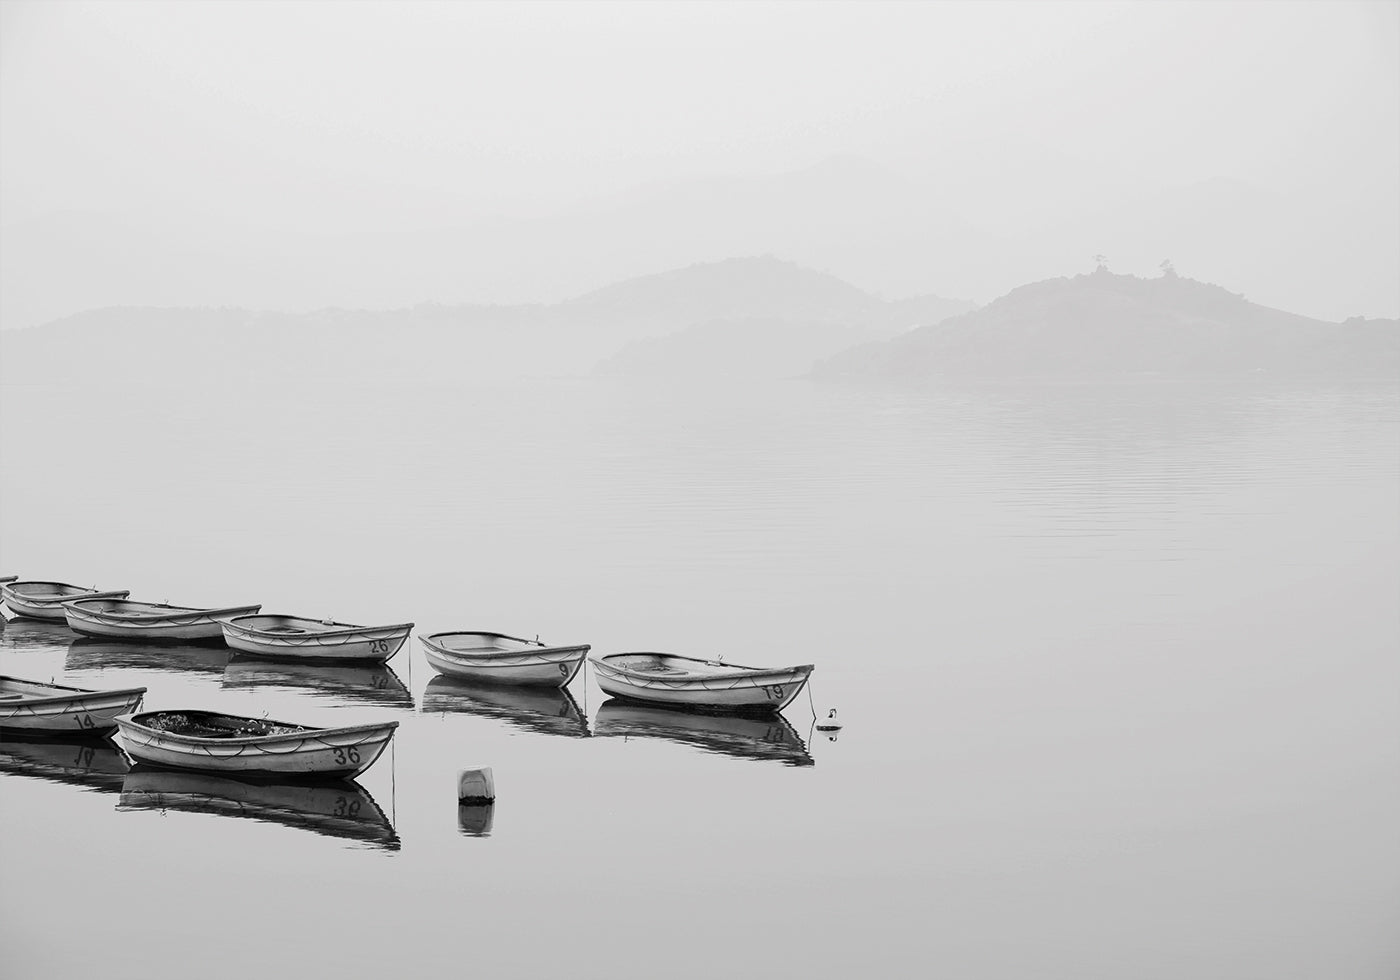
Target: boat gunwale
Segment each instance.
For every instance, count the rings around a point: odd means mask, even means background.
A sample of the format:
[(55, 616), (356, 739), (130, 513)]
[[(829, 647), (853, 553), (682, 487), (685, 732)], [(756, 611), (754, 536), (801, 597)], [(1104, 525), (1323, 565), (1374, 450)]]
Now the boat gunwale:
[(215, 607), (207, 608), (175, 606), (163, 603), (144, 603), (137, 600), (117, 599), (141, 605), (164, 608), (168, 612), (128, 612), (109, 610), (94, 610), (81, 607), (82, 603), (94, 601), (107, 601), (112, 597), (100, 596), (86, 596), (61, 603), (66, 609), (73, 608), (82, 613), (95, 619), (112, 618), (130, 621), (143, 620), (168, 620), (193, 617), (206, 617), (218, 622), (224, 621), (219, 617), (232, 613), (246, 614), (246, 610), (257, 610), (261, 608), (260, 604), (228, 607)]
[(73, 701), (79, 699), (75, 696), (112, 696), (138, 694), (145, 695), (149, 688), (141, 687), (114, 689), (90, 689), (31, 680), (7, 675), (0, 675), (0, 682), (11, 681), (26, 684), (34, 684), (45, 687), (66, 691), (72, 693), (35, 697), (21, 696), (21, 700), (4, 702), (0, 707), (42, 704), (59, 701)]
[[(488, 631), (464, 631), (448, 631), (431, 634), (418, 634), (417, 638), (427, 647), (444, 656), (477, 659), (520, 656), (536, 656), (545, 654), (570, 653), (580, 651), (586, 652), (592, 649), (591, 644), (573, 644), (552, 646), (540, 642)], [(528, 644), (527, 649), (515, 650), (493, 650), (478, 652), (472, 652), (453, 650), (436, 641), (441, 636), (484, 636), (517, 641)]]
[[(410, 632), (416, 624), (412, 622), (387, 625), (354, 625), (336, 622), (328, 624), (305, 617), (281, 614), (258, 613), (249, 615), (217, 619), (218, 623), (250, 637), (293, 643), (329, 636), (339, 636), (381, 631)], [(333, 628), (321, 630), (305, 630), (299, 633), (286, 633), (261, 629), (239, 623), (240, 619), (265, 617), (298, 620), (316, 625), (326, 625)]]
[[(128, 726), (160, 738), (197, 745), (263, 745), (294, 740), (300, 741), (321, 736), (363, 732), (392, 732), (400, 726), (397, 720), (376, 723), (328, 728), (311, 727), (265, 718), (254, 718), (198, 709), (162, 709), (158, 711), (149, 711), (116, 716), (114, 720), (121, 730)], [(285, 726), (300, 729), (294, 732), (260, 736), (253, 735), (216, 738), (189, 735), (152, 728), (134, 719), (158, 714), (210, 714), (232, 719)]]
[(67, 602), (89, 599), (128, 598), (131, 590), (100, 590), (92, 589), (69, 595), (32, 596), (15, 590), (18, 586), (37, 585), (59, 586), (67, 588), (85, 588), (70, 583), (42, 580), (25, 580), (0, 583), (0, 600), (8, 604), (11, 598), (37, 605), (62, 605)]
[[(733, 664), (728, 664), (654, 651), (630, 651), (588, 658), (595, 667), (627, 677), (655, 682), (660, 681), (681, 682), (716, 679), (757, 678), (770, 675), (800, 673), (806, 677), (815, 669), (815, 664), (809, 664), (780, 667), (751, 667)], [(720, 666), (730, 669), (701, 673), (689, 673), (669, 676), (652, 673), (606, 662), (611, 658), (640, 655), (662, 657), (710, 666)]]

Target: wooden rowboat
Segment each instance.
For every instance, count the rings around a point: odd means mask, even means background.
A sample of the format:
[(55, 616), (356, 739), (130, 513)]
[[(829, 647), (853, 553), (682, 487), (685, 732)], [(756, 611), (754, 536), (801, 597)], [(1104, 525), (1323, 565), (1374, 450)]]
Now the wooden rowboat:
[(491, 683), (563, 687), (571, 681), (581, 666), (590, 645), (550, 646), (542, 643), (490, 632), (453, 631), (418, 636), (425, 649), (426, 660), (440, 673), (455, 678)]
[(59, 582), (22, 581), (0, 585), (0, 599), (11, 612), (18, 616), (62, 622), (66, 622), (66, 612), (62, 603), (79, 599), (100, 598), (124, 598), (129, 595), (129, 591), (103, 591)]
[(330, 728), (322, 728), (194, 710), (148, 712), (117, 717), (119, 743), (133, 761), (165, 768), (258, 776), (281, 776), (297, 778), (350, 778), (368, 769), (390, 743), (398, 722)]
[(757, 712), (779, 711), (794, 699), (806, 683), (814, 666), (806, 665), (777, 668), (755, 668), (652, 652), (628, 652), (590, 659), (596, 670), (598, 685), (608, 694), (629, 700), (716, 711)]
[(220, 619), (256, 613), (262, 608), (258, 605), (216, 608), (201, 608), (135, 601), (119, 598), (90, 598), (65, 602), (63, 606), (69, 628), (78, 633), (88, 636), (127, 640), (162, 641), (223, 640), (223, 633)]
[(108, 730), (116, 725), (116, 717), (137, 710), (146, 691), (145, 687), (110, 690), (94, 690), (0, 676), (0, 729), (39, 734), (46, 733), (64, 734), (87, 731), (94, 732)]
[(361, 626), (331, 621), (280, 615), (247, 615), (220, 620), (226, 644), (236, 650), (259, 657), (305, 660), (368, 660), (384, 662), (392, 658), (407, 639), (414, 624), (408, 623), (385, 626)]

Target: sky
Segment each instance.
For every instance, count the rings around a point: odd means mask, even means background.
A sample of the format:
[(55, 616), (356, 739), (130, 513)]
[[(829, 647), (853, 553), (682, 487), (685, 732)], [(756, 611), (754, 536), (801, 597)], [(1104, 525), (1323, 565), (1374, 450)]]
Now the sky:
[[(1400, 180), (1400, 6), (1394, 3), (1040, 4), (629, 4), (33, 3), (5, 0), (0, 15), (0, 326), (19, 327), (105, 303), (237, 305), (283, 309), (469, 301), (553, 301), (609, 279), (655, 271), (635, 248), (619, 247), (615, 265), (560, 249), (524, 274), (529, 249), (492, 265), (488, 228), (522, 241), (527, 227), (562, 239), (557, 223), (597, 218), (594, 252), (611, 250), (610, 227), (645, 236), (654, 232), (609, 221), (610, 211), (718, 178), (771, 179), (848, 158), (900, 185), (912, 212), (949, 213), (987, 237), (977, 262), (945, 262), (930, 248), (926, 276), (911, 268), (882, 277), (877, 255), (862, 265), (833, 249), (779, 257), (827, 262), (829, 271), (879, 293), (938, 291), (983, 302), (1027, 279), (1082, 271), (1077, 218), (1227, 180), (1246, 188), (1256, 207), (1294, 215), (1285, 233), (1316, 244), (1240, 266), (1250, 297), (1317, 316), (1400, 315)], [(1144, 274), (1165, 254), (1105, 224), (1107, 241), (1089, 244)], [(441, 235), (472, 239), (477, 275), (441, 260)], [(655, 266), (685, 257), (685, 228), (671, 225)], [(1212, 254), (1203, 228), (1200, 270), (1229, 279), (1228, 256)], [(1177, 229), (1172, 260), (1189, 272), (1191, 238)], [(752, 249), (803, 252), (772, 234)], [(722, 259), (708, 239), (690, 261)]]

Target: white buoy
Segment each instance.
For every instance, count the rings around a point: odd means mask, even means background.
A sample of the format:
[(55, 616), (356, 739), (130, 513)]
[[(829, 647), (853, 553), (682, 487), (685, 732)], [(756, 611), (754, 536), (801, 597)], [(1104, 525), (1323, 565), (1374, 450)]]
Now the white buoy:
[(459, 804), (477, 804), (495, 801), (495, 794), (493, 774), (490, 767), (461, 770), (458, 779), (458, 794)]
[(835, 708), (830, 709), (828, 717), (818, 722), (815, 727), (820, 731), (840, 731), (844, 725), (836, 719), (837, 712)]

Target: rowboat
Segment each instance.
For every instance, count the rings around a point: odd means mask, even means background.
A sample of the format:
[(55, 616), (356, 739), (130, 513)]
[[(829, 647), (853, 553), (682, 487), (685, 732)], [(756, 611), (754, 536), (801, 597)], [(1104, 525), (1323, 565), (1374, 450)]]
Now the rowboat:
[(94, 690), (0, 676), (0, 729), (37, 733), (64, 733), (109, 730), (116, 724), (116, 717), (137, 710), (146, 691), (145, 687), (110, 690)]
[(160, 672), (221, 675), (230, 659), (230, 652), (226, 647), (195, 643), (140, 643), (79, 637), (69, 644), (65, 659), (65, 668), (70, 671), (140, 670)]
[(221, 620), (221, 626), (226, 643), (235, 650), (261, 657), (306, 660), (369, 660), (384, 662), (392, 658), (409, 636), (413, 623), (384, 626), (361, 626), (337, 622), (281, 615), (246, 615)]
[(480, 682), (558, 687), (566, 686), (580, 669), (590, 645), (550, 646), (542, 643), (490, 632), (453, 631), (420, 636), (428, 663), (440, 673), (452, 677)]
[(363, 772), (372, 765), (392, 739), (397, 722), (330, 728), (322, 728), (195, 710), (181, 710), (122, 715), (116, 719), (120, 744), (133, 761), (160, 767), (221, 773), (307, 778), (348, 778)]
[(88, 636), (128, 640), (167, 641), (222, 640), (223, 635), (220, 619), (257, 613), (261, 605), (214, 608), (185, 607), (161, 603), (140, 602), (119, 598), (90, 598), (64, 602), (63, 607), (69, 628), (78, 633)]
[(795, 767), (807, 767), (816, 764), (802, 738), (781, 713), (755, 717), (731, 714), (703, 714), (679, 708), (610, 699), (600, 706), (594, 720), (594, 735), (600, 737), (651, 738), (680, 743), (703, 751), (751, 761), (772, 761)]
[(0, 585), (0, 599), (11, 612), (18, 616), (62, 622), (67, 621), (63, 603), (79, 599), (102, 598), (126, 598), (130, 591), (103, 591), (59, 582), (22, 581)]
[(7, 731), (0, 739), (0, 773), (78, 786), (94, 791), (113, 793), (120, 791), (124, 775), (131, 767), (126, 758), (110, 739), (94, 735), (74, 734), (35, 736)]
[(501, 721), (515, 728), (541, 734), (580, 738), (589, 737), (588, 724), (574, 699), (566, 688), (548, 688), (533, 686), (477, 685), (445, 676), (438, 676), (429, 681), (423, 693), (422, 712), (426, 714), (464, 714)]
[(794, 699), (805, 684), (813, 669), (812, 665), (771, 668), (747, 667), (653, 652), (630, 652), (589, 659), (596, 669), (598, 685), (608, 694), (630, 700), (717, 711), (758, 712), (779, 711)]
[(171, 810), (254, 820), (305, 830), (326, 836), (362, 841), (391, 850), (399, 847), (399, 839), (388, 817), (364, 788), (352, 780), (317, 782), (239, 778), (203, 772), (169, 770), (137, 765), (128, 772), (121, 784), (118, 811)]

